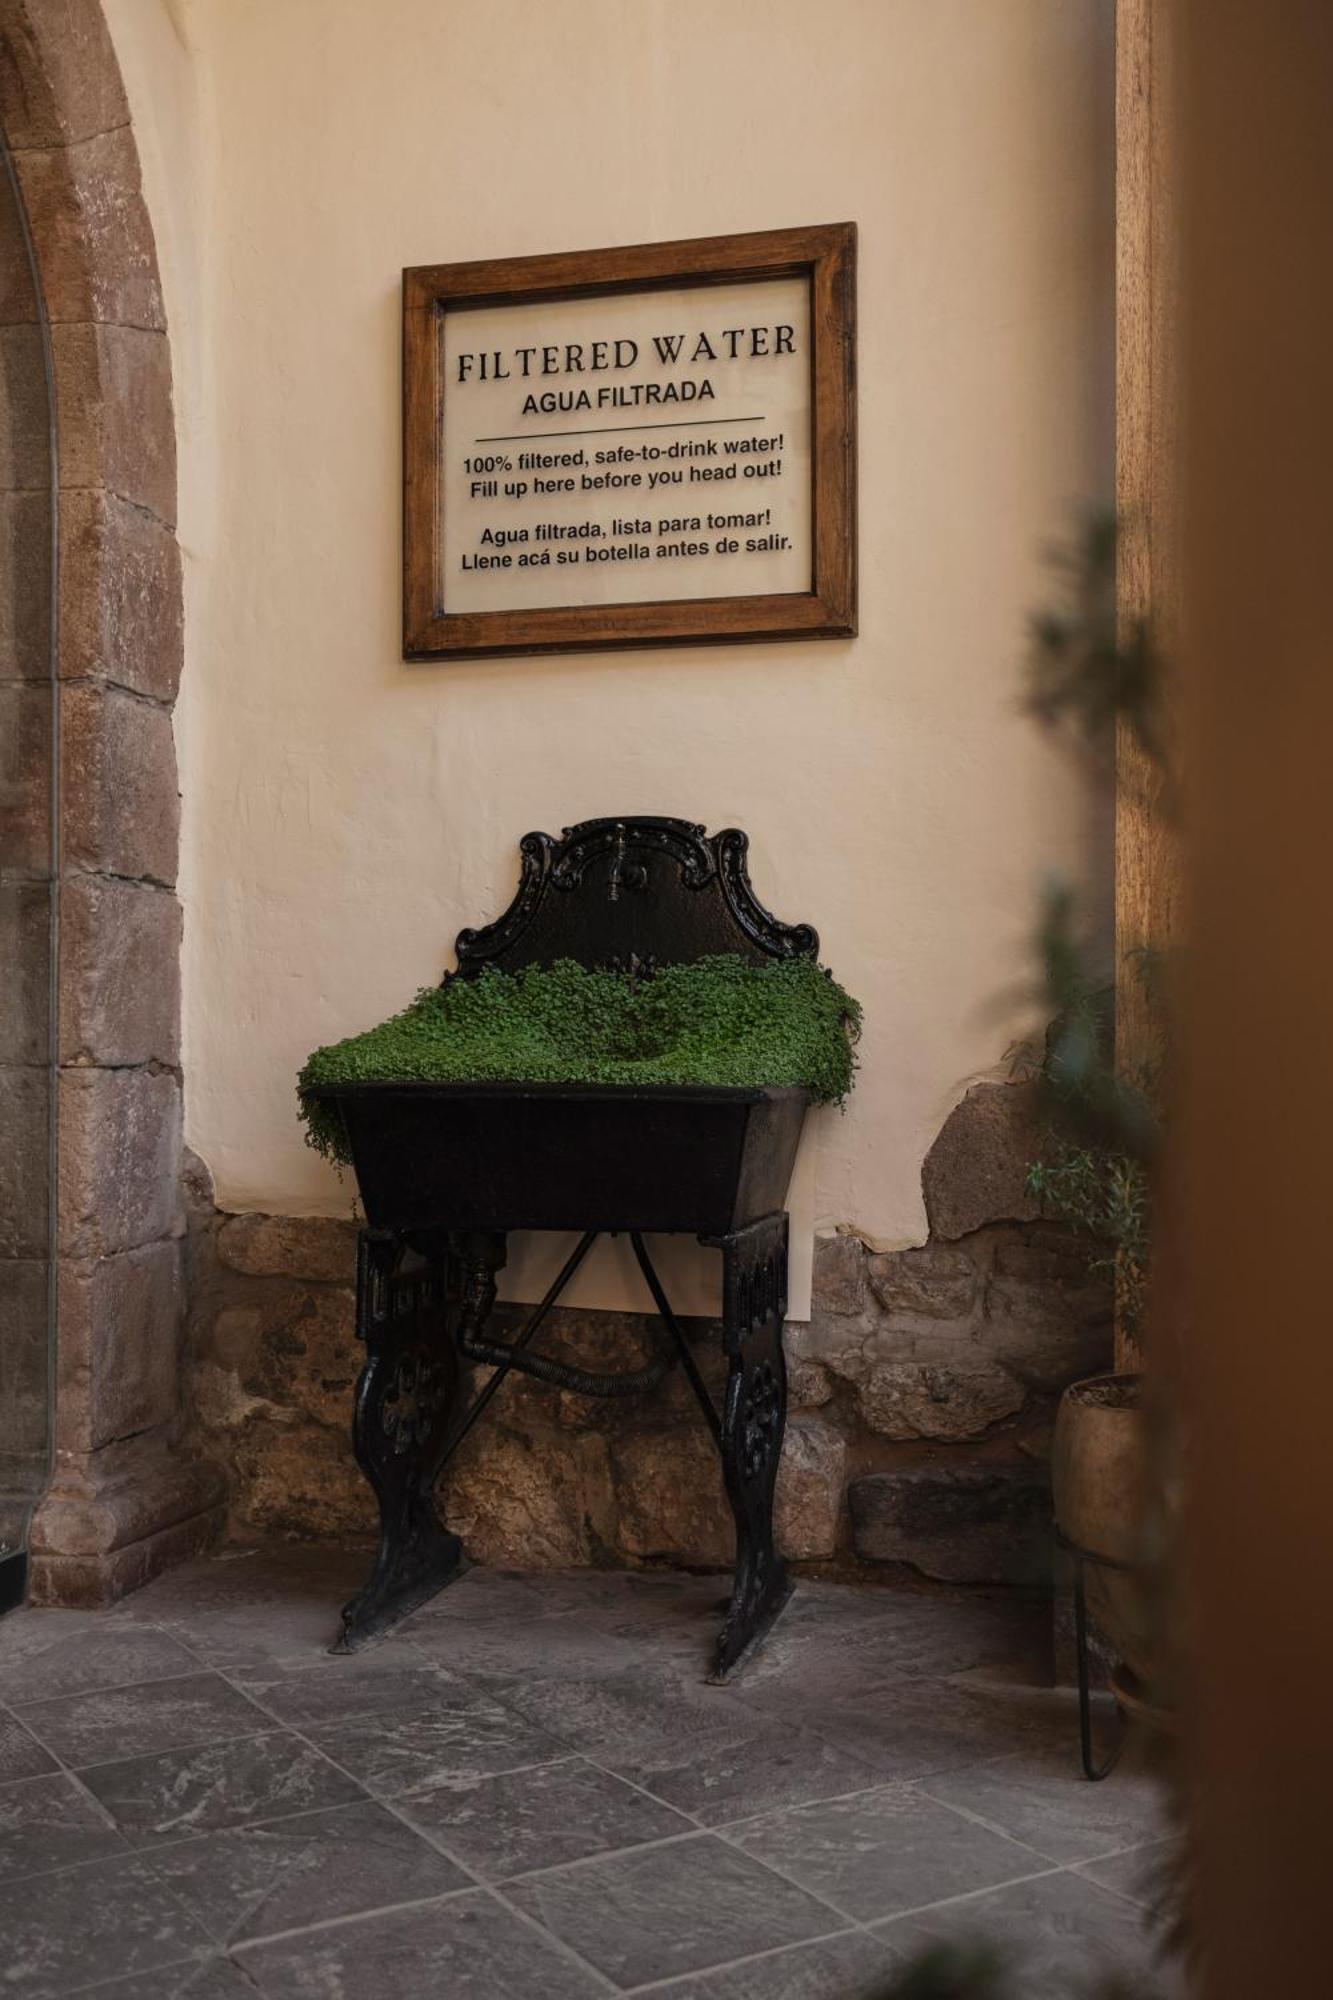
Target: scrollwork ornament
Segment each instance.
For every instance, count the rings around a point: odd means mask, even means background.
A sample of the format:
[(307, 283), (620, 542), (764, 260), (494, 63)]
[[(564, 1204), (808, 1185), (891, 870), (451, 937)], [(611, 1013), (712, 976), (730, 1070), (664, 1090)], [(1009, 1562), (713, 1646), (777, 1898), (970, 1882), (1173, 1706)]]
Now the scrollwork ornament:
[(417, 1353), (399, 1356), (384, 1390), (380, 1410), (381, 1427), (395, 1454), (400, 1455), (424, 1447), (437, 1424), (444, 1390), (443, 1371), (438, 1363), (426, 1354)]
[(780, 1396), (774, 1370), (766, 1358), (750, 1371), (747, 1381), (742, 1419), (742, 1462), (745, 1479), (754, 1482), (765, 1472), (771, 1459), (780, 1417)]

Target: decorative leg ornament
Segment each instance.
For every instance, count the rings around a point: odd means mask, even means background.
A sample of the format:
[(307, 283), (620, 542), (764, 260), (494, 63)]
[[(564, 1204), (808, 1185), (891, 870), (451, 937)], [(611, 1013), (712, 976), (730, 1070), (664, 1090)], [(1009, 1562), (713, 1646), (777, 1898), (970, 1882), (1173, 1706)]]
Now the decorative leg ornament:
[(711, 1680), (721, 1682), (766, 1633), (791, 1594), (791, 1586), (773, 1539), (773, 1498), (785, 1427), (787, 1394), (782, 1335), (786, 1308), (788, 1219), (785, 1213), (769, 1217), (730, 1236), (710, 1240), (723, 1251), (723, 1334), (730, 1365), (720, 1436), (724, 1481), (736, 1524), (736, 1558), (733, 1591), (716, 1651)]
[(353, 1424), (354, 1453), (380, 1504), (381, 1536), (375, 1568), (363, 1589), (343, 1610), (343, 1632), (332, 1650), (349, 1653), (387, 1630), (457, 1576), (463, 1560), (462, 1543), (438, 1520), (432, 1492), (446, 1452), (457, 1387), (458, 1363), (446, 1330), (446, 1296), (449, 1261), (446, 1240), (432, 1241), (424, 1254), (411, 1250), (398, 1232), (364, 1228), (358, 1249), (357, 1328), (367, 1354), (357, 1387)]

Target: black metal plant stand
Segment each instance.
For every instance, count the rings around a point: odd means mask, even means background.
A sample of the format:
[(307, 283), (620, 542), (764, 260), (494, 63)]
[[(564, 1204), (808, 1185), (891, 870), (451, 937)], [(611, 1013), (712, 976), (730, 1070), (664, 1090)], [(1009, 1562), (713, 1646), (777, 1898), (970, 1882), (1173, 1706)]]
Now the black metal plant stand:
[[(782, 1341), (787, 1289), (788, 1221), (784, 1204), (808, 1095), (797, 1088), (355, 1084), (324, 1087), (319, 1094), (339, 1107), (367, 1218), (358, 1253), (357, 1323), (367, 1356), (357, 1390), (352, 1433), (358, 1462), (379, 1499), (382, 1538), (371, 1578), (345, 1609), (338, 1651), (351, 1651), (385, 1631), (461, 1574), (462, 1543), (439, 1519), (434, 1494), (440, 1474), (512, 1370), (590, 1397), (645, 1395), (676, 1365), (683, 1367), (718, 1448), (736, 1531), (734, 1586), (713, 1661), (713, 1679), (724, 1678), (768, 1629), (791, 1592), (773, 1537), (773, 1498), (786, 1418), (786, 1376)], [(745, 868), (746, 837), (735, 828), (708, 838), (701, 827), (668, 818), (586, 821), (560, 838), (530, 833), (521, 844), (524, 872), (514, 904), (496, 924), (458, 937), (459, 977), (569, 959), (649, 977), (657, 966), (733, 951), (755, 960), (817, 956), (816, 932), (779, 923), (755, 900)], [(660, 1343), (639, 1367), (607, 1375), (573, 1367), (530, 1345), (599, 1233), (628, 1233), (660, 1321)], [(643, 1242), (648, 1232), (688, 1233), (721, 1252), (726, 1390), (717, 1410)], [(488, 1332), (510, 1229), (579, 1230), (579, 1243), (514, 1340)], [(467, 1404), (459, 1392), (472, 1363), (493, 1370)]]
[(1119, 1760), (1127, 1733), (1122, 1715), (1119, 1732), (1112, 1746), (1099, 1761), (1094, 1743), (1091, 1709), (1091, 1670), (1086, 1593), (1086, 1565), (1127, 1572), (1132, 1565), (1071, 1542), (1057, 1527), (1055, 1531), (1056, 1543), (1073, 1559), (1076, 1662), (1079, 1704), (1081, 1762), (1084, 1775), (1090, 1782), (1098, 1782), (1110, 1775)]

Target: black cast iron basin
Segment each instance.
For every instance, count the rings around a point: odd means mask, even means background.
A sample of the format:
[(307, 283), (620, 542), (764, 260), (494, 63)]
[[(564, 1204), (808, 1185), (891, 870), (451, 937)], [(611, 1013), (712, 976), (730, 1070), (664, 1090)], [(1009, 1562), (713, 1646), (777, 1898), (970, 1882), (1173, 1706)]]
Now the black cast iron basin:
[(371, 1226), (404, 1229), (614, 1229), (723, 1235), (784, 1208), (809, 1092), (803, 1087), (653, 1086), (366, 1082), (316, 1086), (309, 1095), (340, 1112), (366, 1218)]

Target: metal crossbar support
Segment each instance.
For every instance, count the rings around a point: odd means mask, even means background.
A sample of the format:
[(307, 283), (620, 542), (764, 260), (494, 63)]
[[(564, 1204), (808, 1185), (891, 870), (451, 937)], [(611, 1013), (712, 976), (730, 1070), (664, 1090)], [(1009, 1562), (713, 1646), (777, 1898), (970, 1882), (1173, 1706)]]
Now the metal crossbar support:
[[(467, 1249), (463, 1250), (465, 1307), (460, 1316), (455, 1337), (461, 1353), (468, 1359), (489, 1364), (507, 1373), (509, 1367), (569, 1392), (605, 1399), (646, 1394), (659, 1385), (675, 1359), (669, 1352), (660, 1352), (638, 1368), (616, 1371), (593, 1371), (544, 1355), (533, 1355), (522, 1352), (536, 1327), (531, 1322), (517, 1341), (509, 1342), (487, 1335), (484, 1330), (494, 1298), (493, 1272), (504, 1260), (503, 1240), (489, 1234), (464, 1239), (465, 1244), (480, 1243), (481, 1281), (473, 1284)], [(567, 1267), (544, 1303), (553, 1302), (572, 1271)], [(592, 1233), (583, 1240), (585, 1245), (594, 1239)]]
[[(785, 1427), (786, 1381), (782, 1336), (786, 1302), (787, 1216), (776, 1214), (726, 1236), (704, 1240), (721, 1251), (723, 1262), (723, 1345), (729, 1362), (722, 1412), (718, 1412), (640, 1233), (629, 1231), (634, 1254), (674, 1350), (622, 1373), (594, 1373), (526, 1350), (601, 1232), (586, 1231), (514, 1341), (485, 1334), (506, 1252), (502, 1231), (428, 1232), (362, 1231), (358, 1272), (358, 1330), (368, 1353), (358, 1386), (353, 1431), (356, 1455), (380, 1502), (382, 1540), (373, 1574), (362, 1591), (345, 1609), (338, 1651), (350, 1651), (383, 1633), (460, 1574), (465, 1565), (461, 1542), (438, 1520), (434, 1484), (513, 1369), (563, 1388), (599, 1397), (646, 1393), (680, 1360), (717, 1446), (736, 1529), (735, 1580), (710, 1679), (724, 1680), (765, 1634), (791, 1593), (773, 1538), (773, 1494)], [(488, 1363), (493, 1371), (460, 1416), (453, 1416), (464, 1361)]]
[[(448, 1463), (500, 1387), (511, 1368), (519, 1365), (519, 1358), (539, 1329), (601, 1233), (592, 1229), (584, 1234), (520, 1332), (505, 1354), (493, 1360), (493, 1372), (452, 1432), (442, 1458), (440, 1469)], [(467, 1353), (460, 1324), (458, 1339), (460, 1348)], [(489, 1356), (476, 1356), (480, 1359), (493, 1359)]]
[(631, 1243), (638, 1263), (652, 1295), (658, 1313), (674, 1340), (680, 1361), (706, 1419), (715, 1442), (720, 1449), (722, 1440), (721, 1421), (694, 1358), (685, 1335), (670, 1305), (640, 1233), (631, 1231)]

